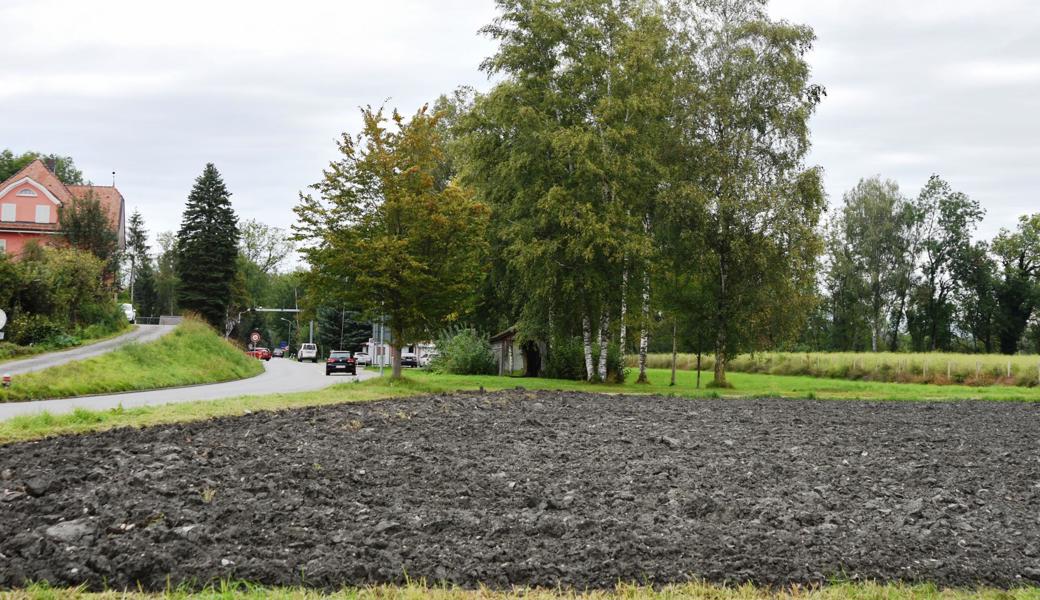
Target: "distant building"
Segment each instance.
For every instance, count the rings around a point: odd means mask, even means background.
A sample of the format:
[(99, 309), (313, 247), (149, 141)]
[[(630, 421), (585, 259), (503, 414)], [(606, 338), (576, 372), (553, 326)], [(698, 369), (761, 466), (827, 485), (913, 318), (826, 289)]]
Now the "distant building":
[(516, 328), (512, 327), (490, 338), (492, 352), (498, 365), (498, 376), (511, 376), (518, 375), (528, 377), (537, 377), (542, 375), (544, 371), (543, 358), (546, 354), (547, 349), (544, 343), (529, 340), (521, 342)]
[(35, 160), (7, 180), (0, 183), (0, 253), (17, 256), (21, 254), (26, 242), (33, 241), (43, 244), (58, 244), (62, 233), (58, 219), (59, 208), (69, 202), (93, 194), (108, 215), (113, 229), (117, 232), (120, 250), (125, 247), (125, 200), (115, 186), (66, 185), (40, 160)]
[[(368, 355), (371, 364), (377, 366), (382, 365), (389, 366), (391, 362), (391, 355), (392, 335), (388, 327), (374, 322), (372, 330), (372, 337), (364, 345), (364, 352)], [(426, 366), (431, 355), (436, 352), (436, 345), (432, 342), (422, 342), (402, 347), (402, 356), (414, 355), (418, 362), (419, 366)]]

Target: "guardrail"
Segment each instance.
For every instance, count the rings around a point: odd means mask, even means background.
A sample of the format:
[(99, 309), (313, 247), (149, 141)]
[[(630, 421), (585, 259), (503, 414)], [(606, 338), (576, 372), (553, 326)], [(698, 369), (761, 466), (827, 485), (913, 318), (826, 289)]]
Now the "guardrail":
[(135, 320), (135, 324), (146, 325), (177, 325), (182, 321), (182, 317), (178, 316), (163, 316), (149, 317), (137, 316)]

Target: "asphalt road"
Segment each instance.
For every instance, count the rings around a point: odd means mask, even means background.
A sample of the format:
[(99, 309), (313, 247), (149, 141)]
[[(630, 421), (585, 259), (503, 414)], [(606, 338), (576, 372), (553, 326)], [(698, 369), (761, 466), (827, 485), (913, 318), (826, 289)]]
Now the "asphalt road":
[(41, 370), (71, 362), (82, 360), (110, 352), (125, 344), (133, 342), (143, 343), (153, 341), (174, 330), (175, 325), (138, 325), (135, 329), (118, 337), (84, 346), (15, 361), (0, 363), (0, 374), (17, 375)]
[[(0, 421), (19, 415), (45, 411), (55, 414), (71, 412), (77, 408), (93, 410), (103, 410), (122, 406), (126, 408), (174, 403), (213, 400), (250, 395), (312, 391), (355, 379), (347, 375), (325, 376), (324, 363), (299, 363), (293, 360), (276, 358), (264, 363), (266, 372), (254, 378), (225, 383), (120, 394), (27, 402), (0, 403)], [(363, 380), (378, 377), (378, 373), (361, 370), (358, 377)]]

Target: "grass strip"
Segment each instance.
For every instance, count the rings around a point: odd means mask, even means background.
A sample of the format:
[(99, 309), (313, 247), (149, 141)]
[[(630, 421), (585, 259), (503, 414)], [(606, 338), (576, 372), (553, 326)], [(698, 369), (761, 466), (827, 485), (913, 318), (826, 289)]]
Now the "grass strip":
[(361, 588), (349, 588), (332, 593), (300, 588), (271, 588), (240, 582), (225, 582), (200, 591), (173, 589), (160, 593), (146, 593), (131, 591), (86, 592), (78, 589), (51, 588), (45, 585), (34, 585), (29, 588), (0, 594), (6, 600), (47, 600), (56, 599), (89, 600), (251, 600), (269, 599), (284, 600), (615, 600), (948, 600), (1040, 600), (1040, 588), (1023, 588), (1007, 591), (987, 589), (971, 590), (941, 589), (931, 585), (915, 585), (864, 583), (837, 583), (820, 587), (770, 590), (749, 585), (727, 587), (701, 583), (692, 583), (655, 588), (639, 586), (621, 585), (606, 591), (581, 591), (522, 589), (499, 591), (487, 589), (470, 590), (413, 583), (402, 586), (376, 586)]
[(650, 370), (650, 385), (641, 385), (630, 382), (618, 385), (590, 384), (583, 382), (541, 379), (525, 379), (491, 376), (464, 376), (435, 374), (411, 369), (402, 381), (378, 378), (359, 383), (344, 383), (315, 392), (254, 396), (126, 409), (120, 408), (98, 411), (80, 409), (64, 414), (41, 413), (14, 417), (0, 422), (0, 444), (31, 440), (57, 435), (86, 433), (121, 427), (142, 427), (239, 415), (260, 411), (271, 411), (350, 402), (361, 402), (438, 393), (483, 389), (493, 391), (522, 387), (532, 390), (555, 390), (609, 393), (670, 395), (685, 398), (764, 398), (893, 401), (948, 401), (963, 400), (1008, 401), (1040, 401), (1040, 388), (941, 386), (824, 380), (808, 377), (744, 374), (733, 374), (734, 390), (696, 389), (694, 372), (678, 373), (676, 387), (669, 386), (670, 372), (663, 370)]
[(194, 320), (185, 320), (170, 333), (155, 341), (142, 344), (130, 343), (106, 354), (35, 372), (15, 376), (12, 387), (0, 390), (0, 402), (6, 402), (74, 397), (86, 395), (143, 390), (236, 380), (260, 374), (264, 369), (257, 361), (220, 337), (209, 326)]

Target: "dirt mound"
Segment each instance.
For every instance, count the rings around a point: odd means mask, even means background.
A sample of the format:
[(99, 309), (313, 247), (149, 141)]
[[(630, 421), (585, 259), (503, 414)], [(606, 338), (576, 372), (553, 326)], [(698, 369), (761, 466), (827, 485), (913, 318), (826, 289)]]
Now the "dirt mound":
[(326, 587), (421, 578), (463, 584), (613, 587), (619, 580), (660, 583), (702, 578), (718, 582), (807, 583), (838, 577), (1011, 587), (1040, 581), (1040, 405), (981, 403), (921, 404), (760, 400), (708, 401), (513, 391), (495, 394), (466, 394), (257, 414), (198, 423), (55, 439), (0, 448), (0, 585), (17, 586), (26, 580), (153, 589), (232, 577), (261, 583)]

